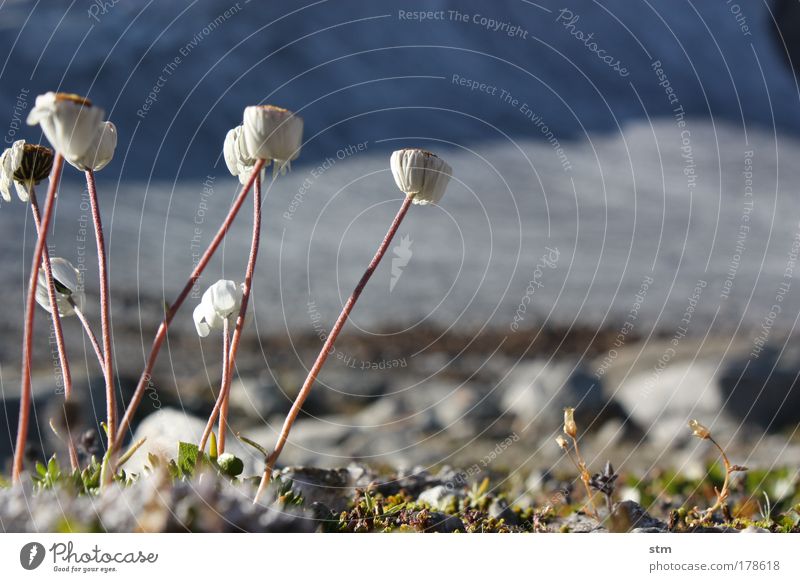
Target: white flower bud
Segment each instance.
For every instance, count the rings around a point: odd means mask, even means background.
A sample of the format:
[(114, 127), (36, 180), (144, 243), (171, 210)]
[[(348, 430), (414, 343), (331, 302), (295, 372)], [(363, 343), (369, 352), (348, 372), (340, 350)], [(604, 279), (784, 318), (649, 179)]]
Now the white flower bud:
[(201, 302), (194, 310), (193, 317), (197, 332), (200, 337), (207, 337), (212, 330), (222, 328), (225, 320), (238, 313), (241, 303), (243, 291), (243, 285), (238, 285), (232, 280), (219, 280), (207, 289), (201, 298)]
[(303, 129), (303, 119), (292, 112), (282, 108), (270, 105), (247, 107), (244, 112), (243, 132), (246, 158), (259, 159), (275, 162), (276, 171), (282, 171), (290, 166), (290, 162), (298, 157), (302, 143)]
[(421, 149), (403, 149), (393, 152), (390, 161), (390, 166), (396, 183), (399, 189), (412, 199), (413, 203), (422, 205), (439, 202), (443, 196), (452, 174), (452, 168), (440, 158), (434, 154)]
[(229, 131), (225, 139), (223, 151), (225, 161), (230, 173), (234, 176), (238, 176), (240, 183), (243, 185), (247, 182), (253, 170), (256, 160), (249, 156), (244, 142), (243, 127), (237, 126)]

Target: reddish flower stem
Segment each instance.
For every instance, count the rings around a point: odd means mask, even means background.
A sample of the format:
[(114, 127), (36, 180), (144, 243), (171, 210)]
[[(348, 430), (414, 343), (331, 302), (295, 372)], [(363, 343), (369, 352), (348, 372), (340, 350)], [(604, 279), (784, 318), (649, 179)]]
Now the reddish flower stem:
[[(44, 269), (50, 307), (51, 316), (64, 386), (65, 402), (70, 398), (72, 391), (72, 382), (71, 373), (66, 351), (60, 313), (58, 309), (51, 263), (48, 248), (45, 244), (42, 263)], [(37, 235), (41, 237), (41, 217), (34, 186), (30, 186), (29, 199)], [(72, 471), (78, 469), (78, 458), (71, 435), (65, 410), (65, 420), (67, 431), (67, 441)]]
[(264, 166), (264, 160), (258, 160), (250, 177), (235, 200), (229, 212), (209, 246), (192, 272), (185, 286), (174, 302), (168, 308), (156, 334), (146, 364), (135, 391), (119, 426), (115, 441), (115, 447), (119, 447), (123, 441), (125, 434), (151, 380), (151, 375), (160, 349), (165, 339), (170, 323), (204, 270), (227, 233), (255, 180)]
[[(65, 401), (70, 398), (72, 391), (72, 381), (70, 368), (66, 352), (60, 315), (58, 310), (54, 283), (48, 248), (45, 244), (43, 252), (43, 264), (48, 292), (52, 320), (64, 385)], [(34, 221), (38, 236), (42, 236), (41, 225), (41, 217), (34, 187), (31, 187), (29, 194), (30, 205)]]
[(285, 420), (274, 449), (267, 459), (267, 464), (253, 503), (256, 503), (269, 483), (274, 466), (284, 447), (291, 429), (318, 375), (331, 352), (336, 339), (341, 331), (363, 290), (385, 254), (402, 221), (410, 208), (412, 197), (406, 196), (388, 231), (368, 267), (349, 298), (341, 312), (310, 371)]
[(85, 315), (78, 305), (70, 298), (70, 302), (76, 315), (81, 323), (92, 346), (101, 368), (104, 366), (104, 356), (98, 341), (90, 326), (90, 325)]
[[(220, 413), (223, 393), (227, 384), (227, 376), (230, 372), (229, 361), (230, 343), (229, 322), (226, 317), (223, 321), (223, 352), (222, 377), (220, 391), (216, 400), (215, 405), (204, 429), (198, 448), (200, 452), (204, 451), (218, 413)], [(219, 455), (223, 452), (220, 448), (219, 443), (219, 439), (217, 439), (217, 451)]]
[(230, 346), (230, 355), (228, 359), (228, 370), (226, 376), (226, 384), (221, 409), (219, 427), (219, 452), (224, 453), (227, 423), (227, 416), (233, 371), (240, 343), (249, 301), (252, 290), (253, 280), (260, 243), (260, 236), (262, 217), (262, 204), (261, 177), (259, 173), (256, 177), (254, 186), (253, 207), (253, 229), (250, 253), (247, 265), (240, 309)]
[[(111, 337), (110, 306), (110, 296), (106, 249), (97, 193), (93, 170), (89, 169), (85, 173), (96, 238), (100, 286), (101, 328), (102, 335), (104, 362), (103, 369), (106, 386), (106, 419), (108, 434), (108, 451), (113, 455), (115, 448), (115, 441), (117, 421), (116, 400), (116, 395), (113, 371), (113, 357)], [(110, 481), (113, 477), (113, 473), (107, 472), (105, 477)]]
[[(199, 448), (203, 451), (207, 440), (218, 415), (219, 417), (219, 435), (217, 448), (220, 455), (224, 452), (225, 442), (225, 434), (227, 430), (227, 415), (233, 370), (243, 328), (250, 295), (260, 240), (261, 214), (261, 204), (262, 198), (260, 173), (254, 184), (254, 194), (253, 199), (254, 209), (252, 242), (247, 267), (239, 313), (231, 342), (228, 348), (229, 353), (225, 361), (221, 389), (203, 434)], [(225, 326), (229, 323), (225, 320)], [(225, 331), (227, 337), (227, 326)]]
[(57, 188), (63, 168), (63, 158), (60, 154), (56, 153), (40, 225), (40, 231), (34, 251), (26, 299), (21, 378), (21, 395), (17, 437), (12, 470), (12, 482), (19, 482), (22, 470), (30, 419), (32, 338), (35, 315), (35, 293), (39, 271), (46, 246), (46, 238), (52, 216), (52, 212)]

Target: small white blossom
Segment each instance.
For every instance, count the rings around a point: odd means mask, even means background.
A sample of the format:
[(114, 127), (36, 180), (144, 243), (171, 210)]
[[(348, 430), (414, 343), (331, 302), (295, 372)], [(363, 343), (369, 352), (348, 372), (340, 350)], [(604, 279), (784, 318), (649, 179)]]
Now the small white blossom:
[[(73, 304), (82, 309), (85, 297), (80, 281), (79, 271), (66, 259), (55, 257), (50, 259), (56, 298), (56, 305), (60, 316), (65, 317), (74, 314)], [(51, 308), (45, 272), (41, 269), (38, 275), (35, 297), (38, 304), (51, 314)]]
[(242, 134), (243, 133), (246, 157), (271, 161), (275, 164), (275, 170), (281, 172), (290, 167), (290, 162), (298, 157), (302, 143), (303, 129), (303, 119), (292, 112), (282, 108), (270, 105), (250, 106), (245, 109)]
[(240, 309), (243, 291), (243, 285), (237, 285), (233, 280), (219, 280), (208, 288), (204, 293), (199, 304), (192, 313), (197, 332), (200, 337), (206, 337), (213, 330), (222, 328), (225, 320), (237, 314)]
[(237, 126), (229, 131), (225, 139), (223, 151), (226, 164), (231, 174), (238, 177), (241, 184), (245, 185), (253, 171), (256, 160), (248, 155), (246, 145), (244, 142), (243, 127)]
[(102, 121), (105, 114), (103, 109), (93, 106), (88, 99), (72, 94), (50, 92), (38, 96), (27, 120), (28, 125), (40, 125), (44, 134), (56, 151), (62, 154), (67, 162), (81, 170), (100, 170), (112, 160), (117, 141), (116, 129), (113, 123)]
[(399, 189), (412, 199), (413, 204), (437, 204), (443, 196), (452, 174), (452, 168), (440, 158), (433, 153), (420, 149), (413, 148), (394, 151), (389, 162), (396, 183)]

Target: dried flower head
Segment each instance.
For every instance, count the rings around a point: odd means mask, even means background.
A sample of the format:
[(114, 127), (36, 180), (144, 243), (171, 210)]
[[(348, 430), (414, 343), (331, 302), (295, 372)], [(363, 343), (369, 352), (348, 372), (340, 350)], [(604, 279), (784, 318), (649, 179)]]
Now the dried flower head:
[(564, 425), (563, 429), (564, 433), (571, 437), (573, 439), (577, 437), (577, 426), (574, 420), (574, 408), (570, 407), (566, 407), (564, 410)]
[(692, 431), (692, 435), (701, 439), (709, 439), (711, 435), (709, 429), (696, 420), (693, 419), (689, 421), (688, 426)]
[(390, 161), (391, 170), (396, 183), (399, 189), (412, 199), (413, 204), (437, 204), (443, 196), (452, 174), (452, 168), (440, 158), (431, 152), (416, 148), (408, 148), (393, 152)]
[(18, 197), (24, 202), (28, 201), (31, 187), (49, 176), (53, 162), (53, 151), (47, 147), (25, 143), (22, 139), (13, 143), (11, 147), (5, 150), (0, 159), (0, 190), (4, 199), (10, 202), (10, 186), (13, 181)]
[(31, 188), (49, 176), (53, 163), (54, 155), (51, 149), (43, 146), (27, 143), (23, 140), (18, 140), (13, 143), (11, 147), (6, 149), (0, 157), (0, 193), (6, 202), (11, 201), (10, 187), (13, 182), (18, 196), (24, 203), (28, 201)]
[(557, 444), (562, 450), (567, 451), (569, 448), (568, 440), (561, 435), (558, 435), (555, 440)]
[(615, 488), (615, 483), (618, 477), (614, 470), (610, 461), (607, 461), (606, 465), (601, 473), (597, 473), (592, 476), (589, 483), (592, 488), (593, 489), (607, 496), (613, 495)]

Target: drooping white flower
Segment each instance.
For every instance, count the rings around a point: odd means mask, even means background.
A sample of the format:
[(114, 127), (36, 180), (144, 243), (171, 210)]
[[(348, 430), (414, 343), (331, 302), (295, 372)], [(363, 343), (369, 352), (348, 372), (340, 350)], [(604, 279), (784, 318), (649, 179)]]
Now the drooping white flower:
[[(55, 257), (50, 259), (56, 296), (56, 305), (60, 316), (65, 317), (75, 314), (73, 304), (82, 309), (85, 299), (85, 295), (80, 284), (80, 275), (78, 270), (66, 259)], [(49, 313), (51, 313), (51, 308), (45, 272), (41, 269), (38, 275), (35, 297), (37, 303)]]
[(17, 194), (21, 201), (27, 202), (31, 188), (49, 175), (53, 164), (53, 151), (43, 146), (28, 144), (23, 140), (18, 140), (13, 143), (11, 147), (6, 149), (0, 157), (0, 194), (7, 203), (11, 201), (11, 185), (14, 184)]
[(422, 205), (439, 202), (443, 196), (452, 174), (452, 168), (440, 158), (432, 153), (421, 149), (409, 148), (395, 151), (391, 156), (390, 165), (395, 181), (399, 189), (412, 199), (413, 203)]
[(213, 329), (221, 329), (225, 320), (237, 314), (241, 305), (243, 285), (238, 285), (232, 280), (219, 280), (208, 288), (204, 293), (193, 313), (193, 318), (197, 332), (200, 337), (206, 337)]
[(113, 158), (117, 144), (117, 131), (115, 125), (111, 122), (106, 121), (99, 124), (98, 130), (92, 143), (86, 153), (81, 157), (69, 162), (77, 168), (83, 171), (89, 170), (98, 171), (103, 169)]
[(244, 111), (243, 132), (246, 153), (249, 158), (271, 161), (275, 164), (275, 170), (281, 172), (290, 167), (290, 162), (298, 157), (302, 143), (303, 129), (303, 119), (289, 110), (271, 105), (248, 106)]
[(238, 176), (240, 183), (244, 185), (248, 180), (257, 161), (249, 155), (244, 141), (243, 128), (241, 125), (230, 130), (226, 136), (223, 151), (226, 164), (230, 172), (234, 176)]
[(62, 154), (67, 162), (81, 170), (91, 169), (97, 171), (106, 166), (112, 159), (117, 141), (116, 127), (111, 123), (102, 121), (105, 114), (103, 109), (96, 107), (86, 98), (73, 94), (49, 92), (38, 96), (27, 120), (28, 125), (40, 125), (44, 134), (56, 151)]

